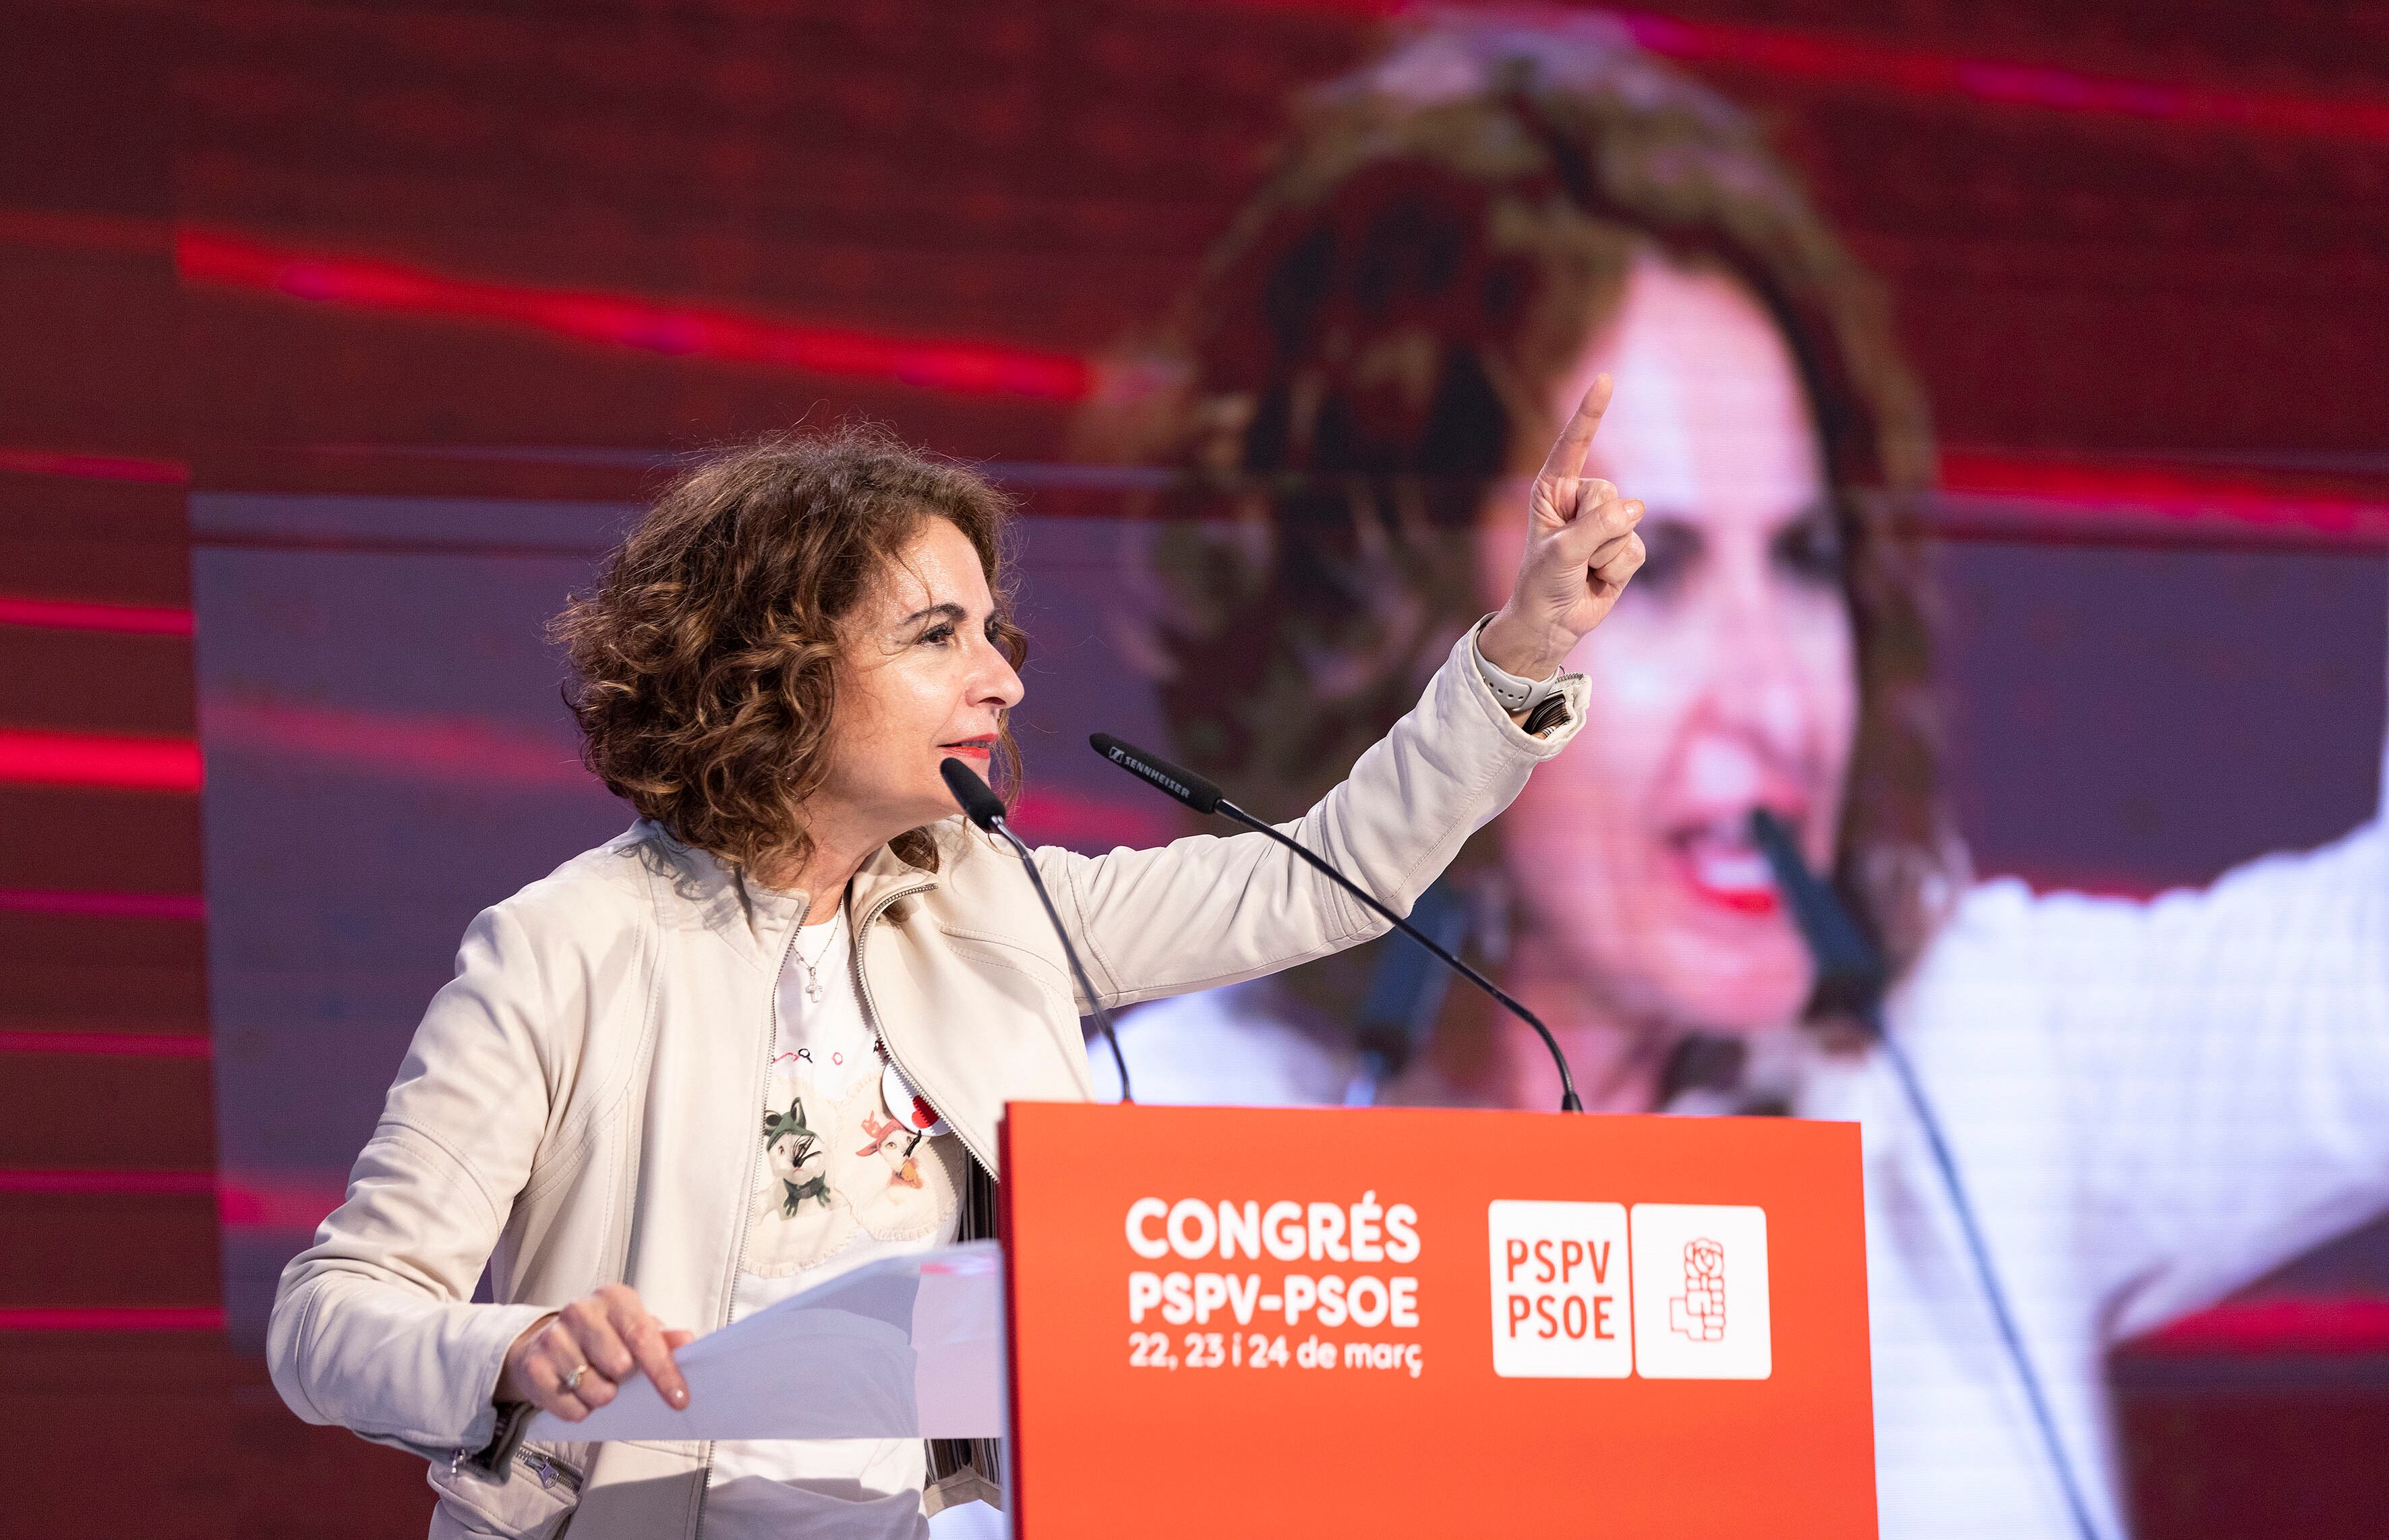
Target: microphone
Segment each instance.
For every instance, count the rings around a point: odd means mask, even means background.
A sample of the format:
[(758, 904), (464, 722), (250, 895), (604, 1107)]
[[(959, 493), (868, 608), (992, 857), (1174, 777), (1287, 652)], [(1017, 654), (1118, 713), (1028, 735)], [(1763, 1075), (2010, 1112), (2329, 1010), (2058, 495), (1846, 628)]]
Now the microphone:
[(1885, 1032), (1882, 1003), (1889, 974), (1879, 950), (1866, 937), (1833, 887), (1809, 870), (1791, 831), (1770, 809), (1754, 808), (1748, 823), (1814, 962), (1818, 977), (1808, 1010), (1853, 1016), (1887, 1060), (1926, 1139), (1928, 1149), (1961, 1224), (1978, 1283), (2021, 1384), (2080, 1540), (2100, 1540), (2075, 1470), (2059, 1435), (2039, 1379), (2027, 1352), (1944, 1131), (1903, 1048)]
[(969, 822), (1008, 843), (1021, 861), (1066, 954), (1070, 970), (1108, 1047), (1118, 1075), (1123, 1103), (1132, 1101), (1128, 1070), (1111, 1020), (1090, 980), (1039, 872), (1029, 848), (1008, 828), (1005, 805), (972, 768), (958, 758), (947, 757), (940, 765), (941, 777)]
[(949, 757), (941, 762), (940, 773), (950, 792), (969, 821), (983, 830), (996, 832), (1003, 826), (1008, 812), (1003, 801), (975, 771), (959, 758)]
[(1563, 1088), (1562, 1112), (1583, 1112), (1566, 1057), (1551, 1031), (1535, 1014), (1486, 976), (1348, 878), (1329, 862), (1281, 831), (1234, 804), (1212, 782), (1104, 732), (1091, 735), (1091, 746), (1107, 759), (1195, 811), (1227, 817), (1288, 847), (1343, 889), (1528, 1025), (1538, 1034), (1557, 1068)]
[(1815, 964), (1817, 976), (1808, 1012), (1846, 1014), (1859, 1019), (1871, 1037), (1883, 1037), (1880, 1008), (1888, 973), (1879, 951), (1865, 938), (1832, 887), (1808, 870), (1790, 829), (1769, 808), (1753, 808), (1749, 826)]
[[(1358, 1063), (1343, 1098), (1347, 1107), (1376, 1104), (1386, 1086), (1399, 1076), (1429, 1037), (1454, 975), (1423, 948), (1388, 947), (1372, 969), (1370, 981), (1357, 1012), (1354, 1035)], [(1457, 951), (1464, 942), (1470, 921), (1469, 906), (1460, 894), (1438, 880), (1418, 897), (1408, 918), (1447, 949)]]

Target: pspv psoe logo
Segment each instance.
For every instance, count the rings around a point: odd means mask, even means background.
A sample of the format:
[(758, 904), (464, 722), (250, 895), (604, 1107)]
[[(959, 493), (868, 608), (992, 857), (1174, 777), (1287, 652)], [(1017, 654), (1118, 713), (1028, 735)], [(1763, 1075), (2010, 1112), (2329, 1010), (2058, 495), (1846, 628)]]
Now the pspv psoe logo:
[(1501, 1200), (1488, 1208), (1494, 1368), (1498, 1376), (1521, 1378), (1767, 1379), (1771, 1372), (1771, 1328), (1764, 1209), (1741, 1205), (1637, 1204)]

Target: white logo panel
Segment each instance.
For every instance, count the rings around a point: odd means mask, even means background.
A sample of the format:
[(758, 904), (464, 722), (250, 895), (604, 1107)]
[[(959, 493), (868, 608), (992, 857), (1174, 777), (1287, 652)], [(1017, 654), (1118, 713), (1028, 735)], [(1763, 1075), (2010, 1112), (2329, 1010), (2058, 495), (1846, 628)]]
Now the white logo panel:
[(1513, 1378), (1627, 1378), (1633, 1370), (1634, 1326), (1630, 1301), (1628, 1213), (1620, 1203), (1501, 1200), (1488, 1204), (1494, 1365), (1496, 1375)]
[(1771, 1374), (1771, 1332), (1765, 1211), (1757, 1206), (1639, 1203), (1630, 1215), (1637, 1372), (1645, 1379), (1764, 1380)]

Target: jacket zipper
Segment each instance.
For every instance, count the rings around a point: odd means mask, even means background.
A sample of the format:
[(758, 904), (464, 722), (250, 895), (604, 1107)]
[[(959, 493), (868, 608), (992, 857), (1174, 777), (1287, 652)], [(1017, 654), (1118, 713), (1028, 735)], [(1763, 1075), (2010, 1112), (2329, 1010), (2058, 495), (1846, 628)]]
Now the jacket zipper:
[(517, 1452), (517, 1460), (530, 1470), (539, 1480), (543, 1489), (552, 1489), (561, 1483), (568, 1493), (577, 1496), (582, 1484), (582, 1477), (579, 1471), (554, 1457), (528, 1449)]
[[(867, 975), (862, 964), (862, 942), (869, 925), (879, 918), (895, 901), (926, 890), (929, 885), (924, 884), (892, 892), (875, 903), (857, 926), (852, 948), (852, 967), (859, 993), (875, 1035), (906, 1082), (935, 1107), (941, 1105), (935, 1092), (901, 1057), (871, 995)], [(975, 1161), (992, 1177), (995, 1165), (990, 1153), (977, 1150), (959, 1121), (949, 1120), (951, 1128)]]
[[(793, 923), (773, 975), (768, 998), (764, 1057), (760, 1068), (757, 1115), (749, 1119), (748, 1126), (751, 1130), (768, 1110), (771, 1068), (777, 1041), (777, 1000), (779, 986), (790, 954), (796, 947), (805, 918), (800, 913)], [(760, 1155), (750, 1148), (747, 1181), (740, 1190), (740, 1217), (739, 1237), (733, 1266), (726, 1281), (723, 1302), (715, 1330), (729, 1324), (734, 1310), (736, 1283), (743, 1271), (744, 1258), (751, 1232), (753, 1203), (753, 1166)], [(709, 1489), (716, 1441), (707, 1441), (696, 1521), (691, 1532), (692, 1540), (702, 1533), (702, 1513)]]

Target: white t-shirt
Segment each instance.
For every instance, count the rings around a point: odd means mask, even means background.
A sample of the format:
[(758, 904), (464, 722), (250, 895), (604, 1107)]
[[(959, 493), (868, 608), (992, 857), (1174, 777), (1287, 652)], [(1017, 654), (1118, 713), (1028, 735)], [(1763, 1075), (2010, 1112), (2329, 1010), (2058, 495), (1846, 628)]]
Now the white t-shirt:
[[(911, 1098), (899, 1093), (906, 1116), (891, 1112), (888, 1072), (856, 992), (850, 934), (843, 912), (825, 923), (801, 926), (778, 983), (775, 1038), (760, 1134), (766, 1158), (758, 1163), (746, 1249), (733, 1300), (733, 1320), (881, 1255), (931, 1249), (955, 1238), (968, 1157), (952, 1135), (930, 1135), (911, 1122)], [(927, 1533), (920, 1504), (926, 1457), (916, 1439), (717, 1442), (701, 1521), (701, 1540), (918, 1540)]]

